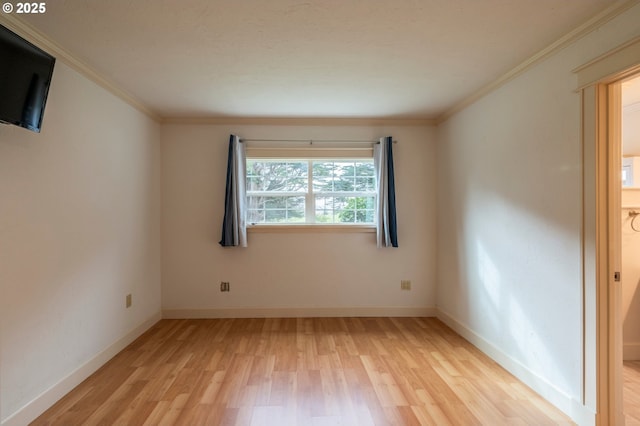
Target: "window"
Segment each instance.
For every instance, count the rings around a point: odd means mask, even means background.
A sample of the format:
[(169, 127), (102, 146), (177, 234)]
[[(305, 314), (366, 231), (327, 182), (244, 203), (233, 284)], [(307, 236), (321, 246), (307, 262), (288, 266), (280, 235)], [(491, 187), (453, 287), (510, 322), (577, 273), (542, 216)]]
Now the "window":
[(375, 224), (374, 212), (376, 195), (374, 167), (373, 160), (368, 158), (348, 159), (303, 159), (299, 158), (287, 159), (270, 159), (248, 158), (246, 164), (247, 224)]

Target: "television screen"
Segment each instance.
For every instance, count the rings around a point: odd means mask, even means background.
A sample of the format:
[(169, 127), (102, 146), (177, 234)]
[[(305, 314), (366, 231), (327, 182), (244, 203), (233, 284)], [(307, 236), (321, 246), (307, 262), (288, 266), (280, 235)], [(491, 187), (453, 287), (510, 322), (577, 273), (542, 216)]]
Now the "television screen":
[(0, 24), (0, 122), (17, 125), (35, 132), (40, 132), (45, 106), (55, 62), (55, 58), (30, 43)]

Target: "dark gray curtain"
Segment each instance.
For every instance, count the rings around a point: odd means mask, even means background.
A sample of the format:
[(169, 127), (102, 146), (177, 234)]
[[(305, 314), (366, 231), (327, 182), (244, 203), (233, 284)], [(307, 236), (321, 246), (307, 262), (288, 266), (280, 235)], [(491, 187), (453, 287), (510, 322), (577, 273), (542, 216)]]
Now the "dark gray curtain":
[(222, 228), (222, 236), (219, 244), (225, 247), (232, 246), (247, 246), (245, 213), (246, 193), (245, 166), (246, 168), (244, 145), (240, 142), (240, 138), (235, 135), (230, 135), (229, 143), (225, 195), (225, 206), (223, 223)]
[(379, 144), (374, 145), (374, 165), (376, 173), (377, 187), (377, 204), (376, 208), (377, 228), (377, 247), (387, 246), (398, 247), (397, 233), (395, 186), (393, 158), (393, 142), (392, 137), (385, 137), (380, 139)]

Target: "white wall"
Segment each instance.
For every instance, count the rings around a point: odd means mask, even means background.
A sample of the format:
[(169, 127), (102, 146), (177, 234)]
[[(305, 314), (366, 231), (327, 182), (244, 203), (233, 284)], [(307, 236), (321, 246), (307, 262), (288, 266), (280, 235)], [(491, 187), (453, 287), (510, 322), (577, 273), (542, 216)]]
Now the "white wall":
[(581, 338), (582, 323), (581, 264), (581, 178), (580, 100), (572, 70), (599, 55), (640, 34), (640, 9), (638, 5), (508, 83), (446, 121), (438, 128), (438, 307), (442, 312), (441, 317), (489, 351), (504, 365), (566, 412), (571, 414), (572, 406), (581, 406), (582, 355)]
[(626, 156), (640, 156), (640, 103), (637, 103), (623, 108), (623, 114), (622, 121), (623, 155)]
[[(633, 218), (629, 216), (630, 211), (640, 212), (640, 189), (623, 189), (622, 194), (622, 213), (621, 225), (622, 231), (621, 244), (622, 248), (621, 265), (621, 272), (623, 335), (623, 359), (628, 360), (640, 360), (640, 354), (640, 232), (634, 231), (631, 226)], [(640, 215), (634, 221), (634, 228), (640, 230)], [(625, 206), (632, 207), (632, 209), (626, 209)]]
[[(435, 145), (433, 128), (427, 127), (308, 126), (194, 125), (163, 125), (162, 135), (163, 179), (163, 235), (162, 304), (165, 314), (171, 316), (239, 316), (421, 314), (430, 313), (435, 304), (435, 189)], [(394, 148), (398, 210), (399, 248), (376, 249), (374, 233), (248, 233), (248, 248), (223, 248), (218, 244), (222, 222), (228, 141), (230, 132), (246, 138), (376, 139), (390, 134), (399, 142)], [(400, 291), (400, 280), (412, 280), (412, 291)], [(219, 292), (219, 281), (230, 281), (230, 293)]]
[[(12, 126), (0, 126), (0, 231), (1, 395), (0, 400), (2, 424), (25, 424), (56, 400), (142, 329), (160, 315), (160, 160), (159, 125), (58, 61), (54, 75), (41, 133), (37, 134)], [(125, 309), (126, 293), (133, 294), (133, 308)]]

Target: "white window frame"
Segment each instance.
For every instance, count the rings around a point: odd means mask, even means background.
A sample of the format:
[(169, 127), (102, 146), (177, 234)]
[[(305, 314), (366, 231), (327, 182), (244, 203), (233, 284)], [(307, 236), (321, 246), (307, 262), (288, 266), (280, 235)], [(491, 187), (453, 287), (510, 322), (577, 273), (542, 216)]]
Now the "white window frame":
[[(333, 192), (329, 193), (313, 192), (313, 161), (373, 161), (373, 151), (371, 147), (364, 148), (308, 147), (247, 147), (246, 161), (255, 160), (306, 161), (308, 165), (307, 186), (307, 192), (278, 193), (278, 195), (305, 196), (305, 222), (297, 223), (253, 223), (247, 222), (247, 227), (250, 232), (294, 232), (302, 230), (313, 232), (375, 232), (376, 226), (375, 222), (371, 223), (326, 223), (315, 222), (315, 202), (318, 195), (351, 197), (356, 196), (378, 196), (373, 192)], [(247, 195), (260, 195), (258, 191), (247, 191)]]

